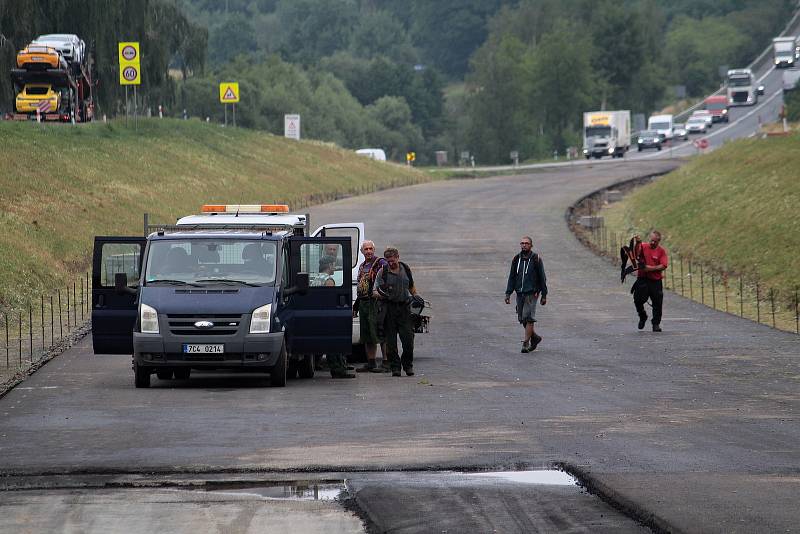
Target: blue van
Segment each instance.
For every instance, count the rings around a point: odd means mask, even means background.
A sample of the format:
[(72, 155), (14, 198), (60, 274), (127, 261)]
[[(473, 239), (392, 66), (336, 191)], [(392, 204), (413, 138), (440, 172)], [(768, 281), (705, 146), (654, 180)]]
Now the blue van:
[(146, 237), (96, 237), (93, 257), (92, 292), (92, 339), (96, 354), (132, 354), (135, 387), (149, 387), (152, 373), (160, 379), (187, 379), (193, 369), (235, 369), (269, 373), (272, 386), (285, 386), (288, 376), (314, 377), (314, 354), (350, 354), (352, 347), (352, 237), (309, 237), (303, 234), (307, 219), (290, 225), (277, 219), (270, 223), (262, 216), (247, 224), (230, 222), (230, 217), (218, 217), (219, 223), (179, 224), (159, 229)]

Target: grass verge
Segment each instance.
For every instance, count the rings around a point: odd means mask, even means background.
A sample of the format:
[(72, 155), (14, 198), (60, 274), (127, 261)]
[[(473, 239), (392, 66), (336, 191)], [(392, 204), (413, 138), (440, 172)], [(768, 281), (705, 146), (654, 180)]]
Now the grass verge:
[(676, 273), (675, 290), (707, 304), (718, 299), (713, 292), (722, 287), (731, 292), (720, 295), (726, 307), (735, 307), (734, 311), (770, 323), (774, 301), (778, 314), (786, 314), (786, 329), (795, 330), (795, 309), (800, 276), (800, 187), (797, 170), (800, 166), (800, 133), (787, 136), (735, 141), (708, 155), (696, 158), (680, 169), (648, 185), (636, 189), (619, 202), (604, 207), (600, 213), (605, 219), (606, 235), (602, 239), (609, 250), (634, 233), (646, 234), (652, 227), (661, 230), (665, 244), (675, 257), (671, 274)]
[(375, 162), (329, 144), (310, 141), (297, 142), (263, 133), (193, 121), (141, 119), (137, 131), (120, 121), (71, 127), (67, 125), (0, 122), (0, 146), (4, 147), (0, 161), (0, 224), (0, 306), (17, 306), (72, 282), (76, 275), (89, 270), (93, 235), (141, 235), (143, 212), (149, 212), (153, 221), (173, 221), (179, 216), (197, 212), (203, 203), (243, 203), (286, 202), (294, 209), (344, 196), (432, 180), (431, 175), (398, 165)]

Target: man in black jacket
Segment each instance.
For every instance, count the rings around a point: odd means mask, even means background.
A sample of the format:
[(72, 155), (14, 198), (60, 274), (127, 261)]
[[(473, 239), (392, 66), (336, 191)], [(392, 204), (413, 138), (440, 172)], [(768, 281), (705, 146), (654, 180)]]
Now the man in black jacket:
[(540, 302), (542, 306), (546, 305), (548, 292), (543, 264), (540, 256), (532, 251), (532, 239), (526, 235), (520, 242), (521, 252), (512, 259), (505, 295), (505, 303), (509, 305), (511, 292), (516, 292), (516, 308), (519, 322), (525, 329), (525, 336), (521, 353), (527, 353), (536, 349), (542, 338), (534, 332), (534, 328), (537, 300), (541, 297)]

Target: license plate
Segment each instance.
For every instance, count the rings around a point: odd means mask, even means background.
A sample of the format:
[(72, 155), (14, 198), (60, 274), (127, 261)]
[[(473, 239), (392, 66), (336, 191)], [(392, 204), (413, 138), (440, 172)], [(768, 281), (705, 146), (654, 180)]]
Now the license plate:
[(33, 56), (31, 58), (32, 61), (43, 61), (43, 57)]
[(183, 352), (189, 354), (206, 354), (210, 353), (214, 354), (220, 354), (224, 353), (224, 344), (183, 344)]

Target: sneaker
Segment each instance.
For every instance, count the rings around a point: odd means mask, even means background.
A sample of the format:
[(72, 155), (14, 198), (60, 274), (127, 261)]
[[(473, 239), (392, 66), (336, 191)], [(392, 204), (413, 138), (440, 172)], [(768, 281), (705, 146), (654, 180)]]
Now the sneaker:
[(356, 369), (356, 372), (360, 373), (361, 372), (372, 372), (377, 368), (376, 364), (374, 360), (368, 360), (368, 362), (363, 366)]
[(521, 351), (521, 353), (527, 353), (531, 351), (530, 346), (528, 341), (522, 341), (523, 345)]
[(369, 372), (374, 373), (379, 373), (379, 374), (391, 372), (389, 371), (391, 370), (382, 366), (376, 366), (376, 367), (369, 370)]
[(639, 320), (638, 325), (638, 329), (640, 330), (644, 329), (647, 320), (647, 316), (645, 315), (644, 317), (640, 317)]
[(654, 333), (655, 332), (662, 332), (660, 325), (653, 325), (652, 329)]
[(540, 342), (544, 339), (540, 336), (534, 333), (529, 351), (530, 352), (535, 351), (537, 347)]
[(414, 376), (415, 373), (414, 372), (412, 367), (408, 367), (404, 369), (404, 370), (407, 376)]

